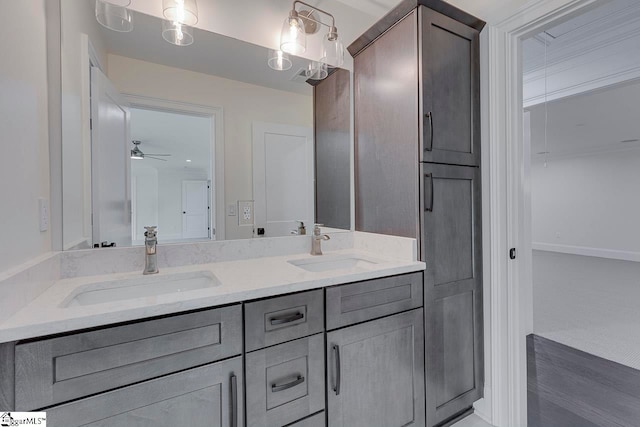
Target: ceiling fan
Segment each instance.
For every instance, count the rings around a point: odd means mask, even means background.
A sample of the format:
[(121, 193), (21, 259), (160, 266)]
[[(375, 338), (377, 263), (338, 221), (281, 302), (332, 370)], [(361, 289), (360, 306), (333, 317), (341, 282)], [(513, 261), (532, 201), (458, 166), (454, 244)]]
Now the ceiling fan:
[(147, 154), (143, 153), (139, 147), (142, 141), (138, 140), (133, 140), (132, 143), (135, 147), (131, 150), (130, 159), (141, 160), (146, 158), (163, 161), (167, 161), (166, 159), (162, 159), (158, 157), (168, 157), (172, 154), (155, 154), (151, 153)]

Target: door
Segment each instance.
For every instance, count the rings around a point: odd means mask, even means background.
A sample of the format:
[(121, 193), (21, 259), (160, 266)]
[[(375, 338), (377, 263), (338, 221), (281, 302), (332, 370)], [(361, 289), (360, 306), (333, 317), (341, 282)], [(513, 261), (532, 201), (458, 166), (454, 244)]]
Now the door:
[(425, 419), (423, 310), (421, 308), (327, 333), (327, 398), (328, 426), (333, 427), (381, 427), (424, 426)]
[(163, 427), (188, 426), (237, 427), (243, 426), (243, 388), (242, 357), (231, 359), (159, 378), (47, 409), (47, 424), (54, 427)]
[(474, 167), (427, 164), (423, 164), (423, 181), (424, 199), (422, 259), (428, 264), (425, 273), (425, 301), (426, 341), (427, 425), (432, 426), (471, 406), (473, 402), (481, 398), (483, 389), (483, 357), (481, 255), (481, 214), (479, 169)]
[(422, 69), (422, 94), (423, 116), (422, 161), (463, 165), (479, 165), (480, 157), (479, 53), (479, 33), (473, 29), (426, 7), (421, 7)]
[(302, 220), (309, 226), (314, 223), (314, 168), (313, 129), (288, 125), (265, 123), (253, 123), (253, 171), (254, 221), (255, 227), (264, 228), (266, 237), (289, 235), (297, 226), (295, 221)]
[(183, 238), (209, 238), (209, 217), (210, 213), (209, 200), (209, 182), (201, 180), (184, 180), (182, 183), (182, 190)]
[(130, 114), (126, 103), (105, 75), (97, 67), (91, 67), (91, 111), (92, 211), (93, 244), (98, 244), (102, 242), (114, 243), (118, 246), (131, 246), (131, 220), (129, 120)]

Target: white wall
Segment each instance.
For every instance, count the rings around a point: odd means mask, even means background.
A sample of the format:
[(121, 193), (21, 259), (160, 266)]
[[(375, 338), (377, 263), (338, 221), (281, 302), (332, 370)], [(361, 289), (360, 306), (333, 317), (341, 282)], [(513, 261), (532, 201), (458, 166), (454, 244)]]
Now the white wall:
[(104, 44), (100, 32), (100, 27), (95, 18), (95, 1), (61, 0), (62, 19), (62, 73), (63, 145), (63, 248), (70, 248), (87, 241), (91, 243), (91, 192), (90, 133), (89, 124), (90, 112), (89, 93), (88, 46), (82, 42), (82, 34), (87, 35), (97, 54), (102, 67), (106, 67), (107, 58)]
[[(312, 97), (258, 86), (236, 81), (113, 55), (108, 56), (108, 76), (120, 92), (169, 100), (224, 108), (225, 158), (225, 193), (226, 205), (242, 200), (253, 200), (252, 181), (252, 125), (254, 121), (281, 123), (309, 127), (313, 127), (313, 112)], [(251, 238), (253, 233), (250, 227), (237, 227), (237, 216), (226, 216), (225, 239)]]
[(3, 1), (0, 5), (0, 14), (5, 18), (0, 26), (0, 136), (0, 273), (51, 250), (50, 232), (39, 232), (38, 198), (49, 199), (48, 115), (45, 0), (26, 1)]
[(534, 333), (589, 353), (635, 368), (640, 370), (640, 311), (637, 304), (640, 299), (640, 263), (635, 262), (533, 250)]
[(592, 248), (613, 251), (635, 252), (640, 254), (640, 229), (638, 222), (640, 211), (640, 200), (638, 186), (640, 182), (640, 148), (625, 151), (611, 152), (594, 155), (550, 160), (546, 169), (542, 163), (537, 162), (532, 165), (532, 217), (534, 249), (536, 243)]
[(158, 170), (150, 166), (138, 165), (134, 163), (131, 168), (132, 182), (132, 187), (135, 197), (132, 215), (133, 215), (132, 222), (132, 239), (135, 243), (142, 243), (144, 239), (144, 227), (149, 226), (158, 225)]

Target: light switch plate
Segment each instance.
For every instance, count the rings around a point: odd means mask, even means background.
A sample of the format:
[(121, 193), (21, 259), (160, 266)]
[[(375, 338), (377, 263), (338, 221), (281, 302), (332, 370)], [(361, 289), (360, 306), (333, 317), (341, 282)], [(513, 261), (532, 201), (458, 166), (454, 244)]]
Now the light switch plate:
[(251, 200), (245, 200), (243, 201), (238, 201), (238, 226), (254, 226), (254, 202)]
[(230, 216), (236, 216), (236, 204), (232, 203), (227, 206), (227, 215)]

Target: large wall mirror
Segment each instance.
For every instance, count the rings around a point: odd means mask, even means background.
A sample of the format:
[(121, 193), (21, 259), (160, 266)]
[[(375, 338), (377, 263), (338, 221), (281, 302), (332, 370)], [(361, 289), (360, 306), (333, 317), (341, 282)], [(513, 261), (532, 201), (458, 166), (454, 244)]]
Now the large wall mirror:
[(120, 26), (128, 22), (106, 22), (119, 32), (101, 25), (96, 18), (96, 2), (87, 0), (61, 0), (62, 38), (63, 216), (63, 249), (76, 249), (144, 244), (144, 226), (157, 226), (160, 243), (231, 239), (241, 239), (289, 235), (298, 231), (298, 221), (304, 221), (309, 234), (315, 221), (336, 229), (351, 229), (351, 167), (350, 72), (293, 56), (285, 57), (269, 49), (196, 28), (176, 29), (162, 19), (129, 10), (134, 29)]

